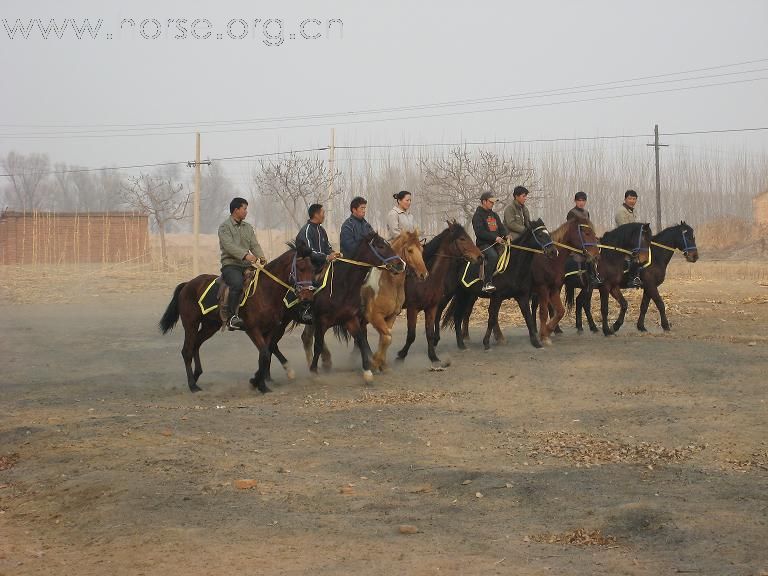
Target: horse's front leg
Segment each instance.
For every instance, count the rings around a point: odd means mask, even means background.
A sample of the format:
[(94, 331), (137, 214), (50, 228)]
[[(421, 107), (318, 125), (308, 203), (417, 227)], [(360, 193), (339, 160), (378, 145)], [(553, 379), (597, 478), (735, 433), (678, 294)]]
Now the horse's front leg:
[(550, 299), (550, 303), (554, 303), (554, 305), (550, 304), (552, 316), (548, 324), (550, 331), (558, 332), (559, 323), (565, 315), (565, 308), (561, 299), (561, 292), (559, 288), (550, 291), (549, 297)]
[[(647, 290), (650, 294), (650, 296), (657, 308), (659, 312), (661, 325), (664, 331), (670, 331), (671, 329), (668, 321), (664, 302), (658, 290), (658, 286), (656, 286), (649, 284)], [(644, 292), (644, 298), (645, 296), (645, 290)]]
[[(295, 372), (290, 365), (287, 358), (282, 353), (279, 348), (278, 344), (284, 335), (289, 321), (284, 321), (275, 331), (272, 337), (272, 354), (277, 358), (285, 372), (288, 379), (292, 381), (295, 377)], [(271, 380), (270, 370), (271, 364), (271, 360), (266, 376), (267, 381)]]
[(258, 327), (254, 327), (245, 331), (259, 351), (259, 364), (258, 369), (254, 376), (249, 382), (262, 393), (267, 393), (272, 391), (266, 384), (266, 377), (272, 352), (270, 344), (271, 342), (269, 336), (265, 336)]
[(385, 360), (384, 355), (389, 342), (391, 342), (391, 334), (387, 320), (379, 310), (374, 309), (371, 313), (368, 321), (379, 334), (379, 342), (377, 350), (373, 356), (371, 363), (371, 368), (375, 370), (383, 370)]
[(350, 335), (352, 335), (360, 351), (361, 356), (364, 382), (369, 383), (373, 382), (373, 374), (371, 370), (370, 353), (370, 348), (367, 337), (367, 332), (357, 316), (355, 316), (346, 322), (345, 327)]
[[(539, 326), (539, 340), (544, 345), (550, 345), (552, 344), (550, 336), (551, 330), (549, 323), (549, 291), (545, 288), (538, 289), (538, 295), (532, 300), (538, 304)], [(532, 307), (531, 314), (535, 326), (535, 322), (536, 316), (535, 311)]]
[(307, 365), (311, 367), (313, 351), (314, 327), (313, 325), (304, 325), (301, 336), (301, 339), (306, 358)]
[(314, 342), (312, 359), (310, 365), (310, 372), (317, 375), (318, 369), (318, 363), (325, 344), (324, 337), (328, 327), (322, 317), (318, 318), (317, 315), (314, 320), (313, 329), (313, 334)]
[(620, 308), (619, 315), (613, 326), (614, 333), (619, 331), (619, 330), (623, 324), (628, 307), (627, 301), (624, 297), (620, 285), (612, 287), (611, 294), (615, 300), (616, 299), (619, 304)]
[(608, 323), (609, 293), (609, 289), (604, 283), (599, 289), (601, 301), (601, 309), (602, 327), (604, 335), (607, 336), (614, 334), (614, 332)]
[[(425, 328), (428, 352), (428, 356), (432, 364), (432, 369), (436, 370), (448, 367), (451, 362), (441, 362), (436, 353), (434, 342), (434, 333), (435, 317), (437, 313), (437, 307), (433, 306), (424, 310), (425, 318)], [(414, 323), (416, 320), (414, 317)]]
[(650, 301), (650, 297), (648, 293), (648, 287), (644, 286), (643, 289), (643, 293), (641, 301), (639, 313), (636, 326), (638, 330), (642, 332), (646, 332), (647, 330), (644, 323), (646, 314), (649, 306)]
[[(399, 360), (404, 360), (408, 353), (410, 347), (415, 340), (416, 336), (416, 329), (418, 310), (415, 306), (409, 306), (406, 311), (407, 327), (407, 332), (406, 341), (402, 349), (397, 354)], [(427, 331), (428, 346), (435, 348), (429, 339), (429, 329)], [(425, 313), (425, 322), (428, 322), (427, 318)], [(432, 321), (434, 325), (434, 316)]]
[[(530, 343), (536, 348), (542, 348), (543, 346), (538, 337), (536, 329), (536, 326), (533, 315), (530, 308), (530, 294), (526, 294), (515, 297), (515, 299), (524, 318), (529, 332)], [(542, 305), (540, 302), (540, 308)]]
[(596, 333), (600, 331), (594, 321), (592, 313), (592, 304), (593, 288), (589, 285), (582, 291), (584, 296), (583, 303), (583, 310), (588, 322), (589, 327), (591, 332)]
[(483, 346), (486, 351), (490, 349), (490, 337), (493, 331), (494, 326), (498, 323), (498, 313), (503, 300), (495, 295), (490, 298), (488, 310), (488, 319), (486, 332), (483, 338)]

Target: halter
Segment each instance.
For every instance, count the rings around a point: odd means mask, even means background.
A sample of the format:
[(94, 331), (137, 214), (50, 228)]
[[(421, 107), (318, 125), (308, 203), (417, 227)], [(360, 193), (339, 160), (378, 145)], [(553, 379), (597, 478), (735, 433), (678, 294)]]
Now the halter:
[[(681, 231), (683, 248), (681, 251), (683, 255), (687, 255), (691, 250), (697, 250), (697, 247), (694, 245), (689, 245), (687, 241), (686, 234), (687, 230), (683, 229)], [(655, 241), (650, 242), (656, 246), (660, 247), (673, 252), (680, 249), (676, 247), (671, 247), (660, 243)]]
[(378, 252), (373, 244), (376, 237), (374, 236), (368, 243), (369, 247), (375, 256), (381, 260), (382, 264), (386, 266), (387, 263), (394, 260), (400, 260), (404, 266), (404, 270), (407, 265), (405, 261), (399, 256), (395, 254), (395, 255), (389, 257), (385, 257)]
[(590, 246), (599, 246), (599, 242), (586, 242), (583, 235), (582, 231), (582, 227), (586, 228), (591, 229), (591, 226), (587, 224), (578, 224), (578, 229), (577, 227), (580, 242), (581, 244), (581, 249), (578, 249), (566, 244), (558, 242), (553, 242), (556, 246), (560, 247), (565, 248), (574, 252), (581, 252), (583, 255), (588, 256), (587, 249)]
[(299, 281), (297, 271), (297, 255), (298, 254), (294, 253), (291, 267), (291, 271), (289, 277), (289, 282), (293, 282), (295, 292), (305, 289), (312, 291), (314, 290), (313, 280), (305, 281)]
[(545, 225), (542, 225), (532, 230), (532, 235), (537, 244), (544, 250), (548, 247), (555, 244), (550, 235), (550, 241), (543, 245), (536, 235), (536, 232), (543, 229), (549, 236), (549, 233)]

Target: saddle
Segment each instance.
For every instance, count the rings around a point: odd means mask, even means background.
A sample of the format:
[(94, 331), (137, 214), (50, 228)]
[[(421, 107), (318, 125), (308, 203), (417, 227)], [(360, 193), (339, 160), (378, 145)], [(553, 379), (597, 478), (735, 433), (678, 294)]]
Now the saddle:
[[(229, 287), (221, 275), (210, 282), (199, 299), (198, 303), (203, 314), (205, 315), (218, 308), (220, 317), (224, 323), (228, 321), (227, 313), (227, 309), (229, 293)], [(239, 306), (242, 306), (249, 295), (249, 289), (251, 288), (257, 269), (253, 267), (249, 267), (244, 272), (243, 296)]]

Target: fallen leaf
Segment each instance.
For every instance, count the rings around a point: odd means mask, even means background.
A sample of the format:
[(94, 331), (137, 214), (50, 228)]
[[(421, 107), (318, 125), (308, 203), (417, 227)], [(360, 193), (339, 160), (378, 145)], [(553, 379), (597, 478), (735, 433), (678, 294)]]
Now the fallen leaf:
[(234, 488), (242, 490), (256, 488), (258, 484), (256, 480), (252, 479), (239, 479), (234, 481)]
[(399, 532), (402, 534), (415, 534), (419, 532), (419, 529), (414, 525), (400, 525), (399, 528)]

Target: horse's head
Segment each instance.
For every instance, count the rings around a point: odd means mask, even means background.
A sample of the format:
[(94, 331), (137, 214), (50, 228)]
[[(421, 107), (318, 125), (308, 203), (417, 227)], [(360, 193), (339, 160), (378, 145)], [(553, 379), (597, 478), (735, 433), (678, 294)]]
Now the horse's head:
[(530, 232), (533, 240), (549, 259), (558, 255), (558, 251), (546, 226), (540, 218), (535, 221), (531, 222)]
[(423, 246), (420, 240), (418, 231), (403, 231), (398, 237), (394, 239), (391, 245), (392, 249), (398, 254), (408, 267), (412, 269), (419, 281), (424, 281), (428, 276), (428, 271), (425, 263), (423, 259)]
[(681, 221), (679, 228), (680, 228), (680, 244), (675, 246), (681, 250), (687, 261), (692, 263), (698, 261), (698, 253), (696, 245), (695, 237), (693, 228), (684, 221)]
[(579, 218), (570, 218), (565, 225), (557, 230), (561, 231), (560, 241), (571, 247), (580, 249), (582, 254), (589, 262), (593, 262), (599, 258), (600, 251), (598, 246), (599, 241), (590, 222), (587, 220)]
[(457, 257), (461, 257), (474, 263), (483, 257), (482, 253), (467, 233), (463, 226), (454, 220), (447, 221), (451, 255)]
[(313, 298), (315, 289), (313, 281), (315, 272), (314, 267), (309, 257), (313, 251), (305, 244), (300, 244), (296, 249), (292, 259), (289, 280), (293, 287), (299, 299), (303, 301), (311, 300)]
[(395, 274), (403, 273), (406, 268), (406, 263), (400, 256), (396, 254), (392, 247), (384, 238), (373, 232), (368, 235), (362, 240), (357, 252), (358, 259), (374, 266), (384, 265), (387, 270)]

